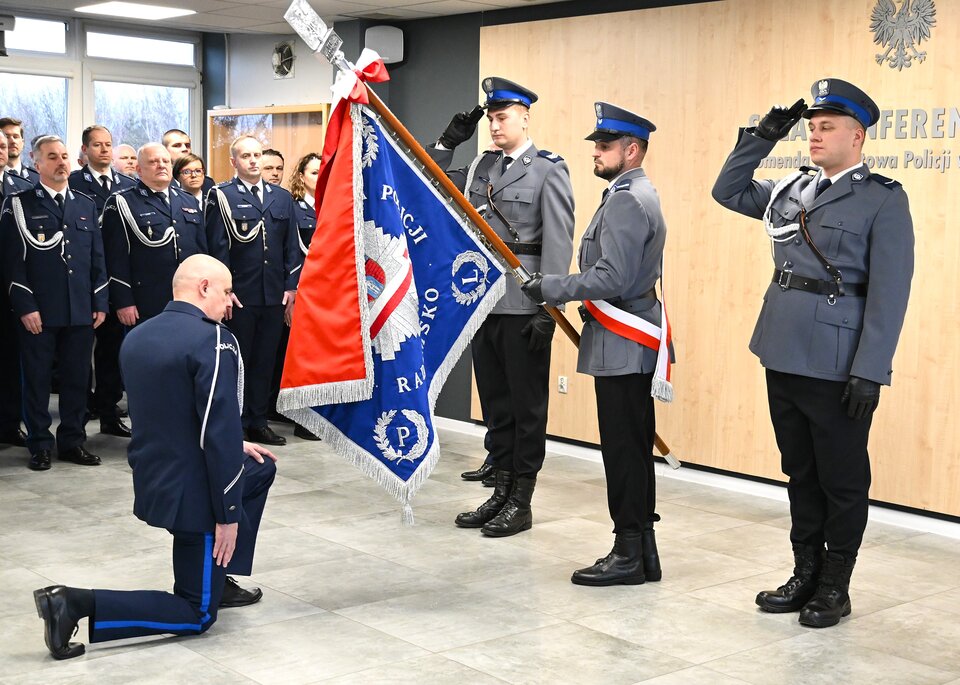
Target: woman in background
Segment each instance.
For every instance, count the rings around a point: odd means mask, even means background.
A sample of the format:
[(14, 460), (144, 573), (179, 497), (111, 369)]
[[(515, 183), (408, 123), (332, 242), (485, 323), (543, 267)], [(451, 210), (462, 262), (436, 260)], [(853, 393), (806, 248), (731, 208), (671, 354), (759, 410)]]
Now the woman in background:
[(205, 166), (201, 157), (191, 153), (186, 153), (175, 162), (173, 168), (173, 177), (184, 191), (194, 197), (203, 209), (204, 201), (202, 191), (205, 175)]

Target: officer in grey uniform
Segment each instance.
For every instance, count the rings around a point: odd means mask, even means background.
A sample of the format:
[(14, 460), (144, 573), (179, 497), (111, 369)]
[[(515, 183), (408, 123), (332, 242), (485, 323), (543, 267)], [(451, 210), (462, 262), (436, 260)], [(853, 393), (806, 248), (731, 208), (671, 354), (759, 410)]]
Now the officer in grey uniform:
[[(555, 323), (547, 312), (525, 297), (514, 279), (508, 279), (506, 292), (473, 338), (472, 351), (478, 390), (488, 434), (485, 443), (497, 468), (494, 494), (475, 511), (460, 514), (455, 521), (459, 527), (481, 528), (484, 534), (496, 537), (510, 536), (532, 527), (530, 503), (545, 452), (550, 356)], [(528, 135), (529, 109), (538, 98), (534, 92), (504, 78), (492, 77), (482, 80), (491, 135), (499, 150), (481, 153), (466, 170), (449, 172), (453, 179), (530, 272), (567, 274), (572, 253), (574, 202), (567, 164), (557, 154), (536, 148)], [(455, 125), (477, 121), (469, 113), (457, 114), (431, 154), (443, 168), (452, 160), (452, 148), (472, 135), (471, 127)]]
[(582, 239), (578, 259), (580, 273), (566, 276), (536, 274), (522, 289), (535, 301), (554, 305), (575, 300), (591, 301), (580, 310), (585, 322), (578, 355), (578, 372), (594, 376), (602, 454), (607, 484), (609, 512), (614, 523), (615, 542), (611, 552), (592, 566), (573, 572), (572, 583), (593, 586), (641, 583), (660, 580), (662, 575), (652, 524), (660, 518), (656, 513), (653, 449), (655, 417), (652, 394), (660, 347), (659, 339), (648, 341), (649, 347), (625, 336), (628, 331), (607, 329), (609, 319), (594, 317), (596, 301), (660, 327), (662, 310), (654, 287), (660, 278), (666, 228), (657, 193), (642, 167), (651, 133), (657, 129), (650, 121), (620, 107), (598, 101), (596, 128), (586, 139), (594, 142), (594, 174), (610, 182)]
[[(879, 119), (879, 108), (869, 96), (852, 84), (827, 77), (812, 84), (813, 104), (808, 108), (801, 99), (792, 108), (774, 107), (754, 128), (743, 129), (713, 188), (712, 195), (722, 206), (763, 221), (773, 247), (775, 268), (750, 345), (766, 370), (770, 412), (788, 484), (792, 523), (790, 537), (796, 562), (793, 576), (777, 590), (761, 592), (755, 600), (762, 610), (774, 613), (800, 611), (800, 624), (816, 627), (833, 626), (850, 613), (849, 582), (867, 521), (870, 467), (867, 449), (869, 430), (881, 387), (891, 383), (892, 360), (903, 323), (913, 270), (914, 235), (907, 197), (899, 183), (870, 172), (861, 160), (865, 131)], [(754, 170), (802, 116), (808, 119), (810, 158), (820, 169), (802, 169), (781, 180), (753, 180)]]

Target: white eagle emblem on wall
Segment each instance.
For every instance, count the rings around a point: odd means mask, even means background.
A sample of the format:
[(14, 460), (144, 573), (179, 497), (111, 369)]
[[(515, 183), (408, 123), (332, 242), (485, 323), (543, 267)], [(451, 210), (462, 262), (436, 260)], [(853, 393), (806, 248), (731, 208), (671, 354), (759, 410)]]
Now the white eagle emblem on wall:
[(871, 14), (871, 23), (870, 27), (874, 34), (874, 42), (887, 49), (884, 53), (875, 55), (878, 64), (889, 63), (890, 68), (899, 70), (911, 66), (914, 59), (921, 63), (926, 59), (927, 53), (916, 49), (924, 39), (930, 40), (932, 26), (936, 23), (935, 19), (936, 9), (933, 0), (903, 0), (898, 11), (895, 0), (878, 0)]

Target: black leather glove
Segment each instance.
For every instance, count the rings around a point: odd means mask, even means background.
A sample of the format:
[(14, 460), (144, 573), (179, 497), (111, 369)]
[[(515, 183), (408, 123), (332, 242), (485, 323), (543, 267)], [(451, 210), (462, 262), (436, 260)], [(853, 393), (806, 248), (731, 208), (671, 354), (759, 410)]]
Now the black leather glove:
[(479, 121), (484, 115), (484, 109), (478, 104), (471, 112), (460, 112), (455, 114), (439, 139), (440, 144), (446, 149), (453, 150), (460, 144), (471, 138), (475, 132)]
[(551, 345), (556, 325), (556, 323), (548, 312), (541, 308), (538, 312), (531, 316), (528, 322), (521, 330), (521, 335), (529, 337), (528, 349), (532, 351), (538, 351), (547, 349)]
[(801, 117), (802, 113), (807, 108), (805, 100), (801, 99), (788, 109), (779, 105), (773, 107), (760, 121), (753, 134), (772, 142), (777, 142), (786, 135)]
[(842, 394), (841, 402), (848, 402), (847, 414), (849, 418), (862, 419), (872, 414), (879, 404), (880, 384), (872, 381), (857, 377), (851, 376)]
[(526, 283), (521, 284), (521, 289), (535, 304), (540, 305), (544, 303), (544, 299), (542, 291), (542, 274), (538, 273), (534, 273)]

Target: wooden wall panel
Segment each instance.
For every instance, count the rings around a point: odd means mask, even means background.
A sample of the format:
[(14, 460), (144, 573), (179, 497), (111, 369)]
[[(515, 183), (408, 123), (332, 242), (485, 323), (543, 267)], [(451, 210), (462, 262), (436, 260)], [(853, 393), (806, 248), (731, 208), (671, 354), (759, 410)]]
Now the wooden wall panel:
[[(605, 182), (592, 176), (591, 144), (582, 139), (594, 126), (593, 100), (607, 100), (647, 116), (657, 125), (644, 167), (661, 195), (669, 232), (666, 253), (666, 297), (676, 337), (675, 403), (657, 405), (659, 432), (686, 461), (780, 480), (779, 459), (766, 407), (763, 369), (746, 347), (772, 270), (769, 245), (760, 222), (724, 210), (710, 198), (710, 188), (741, 127), (773, 105), (808, 98), (812, 81), (828, 75), (854, 81), (874, 97), (882, 110), (947, 108), (960, 106), (960, 3), (939, 1), (931, 39), (921, 45), (928, 59), (898, 71), (877, 63), (869, 17), (876, 0), (807, 0), (730, 0), (713, 3), (482, 28), (480, 76), (501, 75), (532, 87), (541, 97), (532, 110), (531, 134), (539, 147), (559, 152), (570, 164), (576, 196), (577, 242), (598, 203)], [(960, 153), (955, 130), (940, 138), (867, 140), (865, 155), (895, 155), (899, 168), (882, 172), (902, 182), (910, 198), (917, 239), (917, 267), (905, 328), (894, 364), (894, 386), (883, 390), (871, 440), (875, 499), (960, 516), (960, 432), (952, 419), (960, 409), (958, 310), (955, 282), (960, 246)], [(549, 432), (554, 435), (598, 443), (592, 379), (575, 374), (575, 350), (559, 333), (555, 342)], [(952, 165), (946, 172), (902, 167), (905, 152), (951, 151)], [(774, 155), (807, 154), (805, 142), (780, 142)], [(570, 394), (556, 394), (556, 376), (570, 376)], [(789, 171), (758, 171), (758, 177), (780, 178)], [(486, 147), (489, 139), (482, 131), (478, 147)]]

